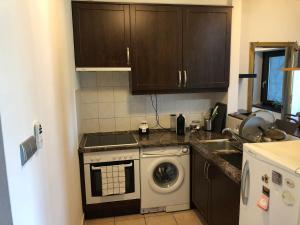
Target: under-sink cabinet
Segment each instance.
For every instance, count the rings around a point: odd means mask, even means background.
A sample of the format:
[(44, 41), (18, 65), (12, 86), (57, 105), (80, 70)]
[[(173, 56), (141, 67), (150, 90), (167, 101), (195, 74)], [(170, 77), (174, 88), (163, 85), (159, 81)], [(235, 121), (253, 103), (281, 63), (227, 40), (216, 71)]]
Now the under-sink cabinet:
[(227, 91), (229, 84), (229, 77), (231, 30), (231, 6), (168, 5), (151, 4), (111, 3), (73, 1), (73, 23), (76, 66), (77, 70), (88, 70), (95, 71), (99, 70), (120, 69), (131, 70), (130, 77), (130, 86), (132, 94), (175, 93), (221, 91)]
[(200, 214), (207, 223), (209, 225), (239, 225), (239, 209), (240, 189), (240, 185), (234, 182), (221, 171), (221, 169), (207, 159), (196, 149), (192, 149), (191, 156), (191, 195), (192, 202)]

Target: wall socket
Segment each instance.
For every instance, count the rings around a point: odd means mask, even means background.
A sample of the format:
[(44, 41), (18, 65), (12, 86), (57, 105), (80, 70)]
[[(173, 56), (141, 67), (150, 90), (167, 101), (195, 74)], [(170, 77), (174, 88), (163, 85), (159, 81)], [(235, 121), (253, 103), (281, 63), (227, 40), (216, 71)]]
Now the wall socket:
[(41, 149), (43, 146), (43, 131), (41, 123), (39, 121), (35, 121), (34, 124), (34, 134), (36, 142), (37, 149)]

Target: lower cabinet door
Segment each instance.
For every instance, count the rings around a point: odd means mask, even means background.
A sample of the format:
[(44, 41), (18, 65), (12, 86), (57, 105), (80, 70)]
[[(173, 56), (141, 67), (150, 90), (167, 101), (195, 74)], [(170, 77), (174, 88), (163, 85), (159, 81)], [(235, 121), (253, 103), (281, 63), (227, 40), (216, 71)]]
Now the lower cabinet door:
[(208, 220), (209, 193), (209, 181), (206, 176), (205, 171), (207, 163), (206, 159), (201, 156), (202, 155), (195, 150), (193, 151), (192, 152), (192, 170), (191, 168), (192, 176), (192, 201), (193, 203), (204, 219)]
[(220, 169), (215, 166), (211, 165), (209, 170), (211, 185), (211, 189), (208, 225), (239, 225), (239, 206), (240, 190), (240, 186), (234, 182), (223, 173)]

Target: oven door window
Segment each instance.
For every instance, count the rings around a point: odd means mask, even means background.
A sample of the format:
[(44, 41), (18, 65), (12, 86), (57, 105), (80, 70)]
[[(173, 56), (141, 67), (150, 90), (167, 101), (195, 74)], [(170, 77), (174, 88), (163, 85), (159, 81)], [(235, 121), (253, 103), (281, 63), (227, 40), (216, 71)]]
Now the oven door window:
[(125, 161), (112, 162), (98, 163), (90, 164), (90, 168), (91, 188), (91, 192), (93, 197), (98, 197), (103, 196), (102, 187), (102, 171), (100, 168), (106, 168), (110, 166), (123, 165), (131, 165), (129, 166), (125, 166), (124, 170), (125, 172), (125, 194), (131, 193), (135, 192), (134, 169), (134, 161), (132, 160), (127, 160)]

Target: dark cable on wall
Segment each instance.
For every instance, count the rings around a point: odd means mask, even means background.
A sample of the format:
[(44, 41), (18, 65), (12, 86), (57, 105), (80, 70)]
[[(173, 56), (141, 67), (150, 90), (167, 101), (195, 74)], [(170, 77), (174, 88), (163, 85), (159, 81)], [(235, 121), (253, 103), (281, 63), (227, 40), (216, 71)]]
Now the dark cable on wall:
[(155, 116), (156, 124), (154, 127), (159, 127), (163, 129), (168, 129), (164, 127), (160, 124), (160, 120), (158, 112), (158, 99), (156, 94), (154, 94), (155, 100), (155, 101), (154, 103), (153, 97), (154, 96), (150, 95), (152, 106), (155, 112)]

